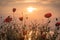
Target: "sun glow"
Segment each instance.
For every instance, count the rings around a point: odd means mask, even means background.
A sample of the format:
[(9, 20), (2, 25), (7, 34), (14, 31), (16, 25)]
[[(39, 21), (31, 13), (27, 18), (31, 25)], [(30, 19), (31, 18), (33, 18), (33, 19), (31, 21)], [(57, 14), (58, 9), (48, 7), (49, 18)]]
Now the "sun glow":
[(28, 12), (32, 12), (37, 9), (33, 7), (28, 7), (27, 10)]

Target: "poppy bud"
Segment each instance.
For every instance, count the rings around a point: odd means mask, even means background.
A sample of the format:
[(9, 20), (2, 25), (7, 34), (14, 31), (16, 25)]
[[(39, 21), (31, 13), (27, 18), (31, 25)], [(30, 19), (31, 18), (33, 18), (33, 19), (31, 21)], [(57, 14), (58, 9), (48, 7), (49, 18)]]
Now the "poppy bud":
[(28, 17), (25, 18), (28, 19)]
[(22, 21), (23, 21), (23, 17), (20, 17), (19, 20)]
[(52, 21), (47, 22), (50, 23)]
[(17, 11), (16, 10), (16, 8), (13, 8), (13, 12)]
[(58, 18), (56, 18), (56, 21), (58, 21)]

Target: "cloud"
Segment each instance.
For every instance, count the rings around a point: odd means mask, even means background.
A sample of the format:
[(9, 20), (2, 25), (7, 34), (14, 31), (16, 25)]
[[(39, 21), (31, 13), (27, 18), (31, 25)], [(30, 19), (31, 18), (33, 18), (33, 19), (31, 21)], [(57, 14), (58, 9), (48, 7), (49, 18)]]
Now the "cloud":
[(0, 6), (5, 6), (11, 2), (13, 1), (11, 0), (0, 0)]
[(30, 2), (37, 3), (47, 4), (56, 3), (60, 3), (60, 0), (0, 0), (0, 4), (3, 5), (9, 4), (10, 2), (17, 3), (32, 3)]
[(42, 0), (38, 2), (41, 2), (39, 3), (46, 4), (51, 4), (60, 3), (60, 0)]
[[(50, 9), (57, 13), (60, 13), (60, 0), (0, 0), (0, 16), (2, 13), (2, 16), (5, 12), (5, 16), (8, 12), (12, 12), (10, 11), (12, 8), (13, 7), (17, 7), (17, 9), (21, 7), (22, 8), (26, 6), (27, 5), (32, 4), (34, 7), (34, 5), (39, 6), (39, 9), (42, 5), (43, 7), (42, 6), (43, 10), (42, 12), (44, 12), (46, 8), (47, 11), (47, 8), (49, 12)], [(25, 6), (20, 6), (23, 5)], [(5, 6), (6, 6), (6, 7), (5, 8)], [(44, 10), (44, 8), (45, 8), (45, 9)], [(20, 11), (20, 10), (19, 9), (19, 11)]]
[(23, 3), (24, 4), (34, 4), (39, 5), (37, 4), (42, 5), (52, 7), (58, 9), (60, 8), (60, 0), (0, 0), (0, 7), (3, 7), (11, 5), (11, 6), (19, 4), (17, 5), (19, 5)]

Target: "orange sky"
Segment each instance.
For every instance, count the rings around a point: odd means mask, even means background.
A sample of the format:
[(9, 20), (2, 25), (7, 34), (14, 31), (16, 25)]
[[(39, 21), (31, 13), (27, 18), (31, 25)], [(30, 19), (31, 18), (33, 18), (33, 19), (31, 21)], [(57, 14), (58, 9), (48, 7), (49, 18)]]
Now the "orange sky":
[[(32, 18), (36, 19), (37, 17), (38, 20), (42, 18), (44, 19), (44, 14), (48, 12), (51, 12), (53, 16), (52, 17), (52, 18), (59, 17), (60, 17), (60, 0), (9, 0), (3, 1), (5, 0), (0, 0), (0, 17), (3, 16), (3, 19), (7, 17), (9, 15), (11, 15), (12, 17), (13, 11), (12, 13), (12, 8), (16, 8), (17, 9), (15, 15), (15, 17), (17, 17), (21, 16), (22, 11), (24, 14), (24, 16), (28, 15), (29, 17), (30, 18), (34, 19)], [(31, 6), (35, 8), (37, 8), (37, 10), (35, 10), (35, 11), (31, 13), (27, 12), (26, 8), (30, 7), (28, 6)]]

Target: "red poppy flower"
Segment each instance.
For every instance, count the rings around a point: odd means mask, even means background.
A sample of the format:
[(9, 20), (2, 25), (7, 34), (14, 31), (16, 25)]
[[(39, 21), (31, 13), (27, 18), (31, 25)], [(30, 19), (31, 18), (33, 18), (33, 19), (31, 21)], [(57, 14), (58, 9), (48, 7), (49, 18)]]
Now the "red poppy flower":
[(56, 26), (60, 26), (60, 22), (58, 22), (54, 25)]
[(42, 34), (41, 36), (42, 38), (46, 38), (46, 34)]
[(58, 22), (54, 25), (58, 27), (56, 27), (57, 29), (58, 31), (60, 29), (59, 25), (60, 27), (60, 22)]
[(27, 31), (23, 30), (23, 35), (26, 35), (27, 33)]
[(12, 20), (13, 19), (9, 16), (3, 21), (6, 22), (11, 22)]
[(23, 21), (23, 17), (20, 17), (19, 20), (22, 21)]
[(49, 18), (53, 15), (50, 13), (49, 13), (45, 14), (46, 19), (47, 18)]
[(16, 10), (16, 8), (13, 8), (13, 12), (17, 11)]

